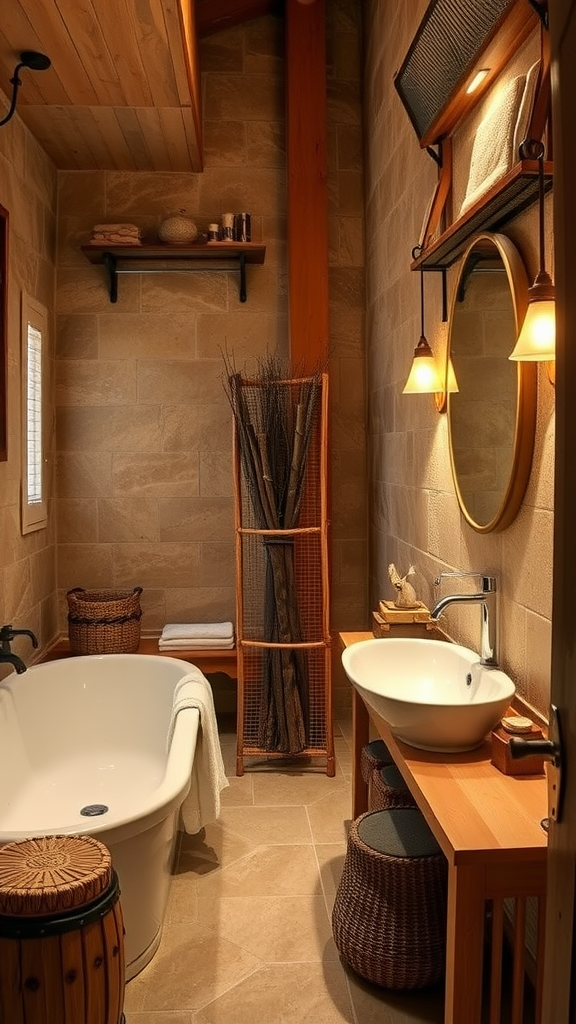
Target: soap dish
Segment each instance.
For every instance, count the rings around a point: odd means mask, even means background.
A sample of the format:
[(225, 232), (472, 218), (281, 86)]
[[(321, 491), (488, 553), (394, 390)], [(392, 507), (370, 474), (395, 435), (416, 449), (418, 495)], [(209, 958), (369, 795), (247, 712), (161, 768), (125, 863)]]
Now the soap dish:
[(523, 735), (526, 741), (542, 739), (543, 735), (541, 728), (523, 716), (508, 715), (493, 730), (491, 736), (491, 763), (504, 774), (510, 776), (533, 775), (544, 775), (544, 757), (539, 754), (530, 755), (521, 759), (512, 759), (510, 742), (513, 735)]
[(501, 721), (501, 725), (505, 731), (514, 734), (521, 734), (533, 732), (534, 724), (530, 719), (524, 716), (518, 715), (506, 716)]

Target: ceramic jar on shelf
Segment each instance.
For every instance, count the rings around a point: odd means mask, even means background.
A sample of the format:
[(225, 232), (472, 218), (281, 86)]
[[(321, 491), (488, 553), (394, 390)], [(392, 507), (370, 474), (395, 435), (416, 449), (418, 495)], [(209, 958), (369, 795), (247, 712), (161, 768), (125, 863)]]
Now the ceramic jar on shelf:
[(195, 241), (198, 235), (198, 230), (194, 221), (182, 210), (175, 214), (171, 214), (161, 222), (158, 232), (159, 239), (163, 242), (174, 245), (188, 245)]

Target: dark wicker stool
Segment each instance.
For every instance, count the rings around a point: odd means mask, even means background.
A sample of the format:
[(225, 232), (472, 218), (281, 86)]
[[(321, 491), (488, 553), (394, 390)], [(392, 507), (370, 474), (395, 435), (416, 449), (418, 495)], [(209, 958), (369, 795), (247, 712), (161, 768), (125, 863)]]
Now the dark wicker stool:
[(360, 762), (360, 769), (362, 777), (367, 786), (367, 806), (369, 810), (382, 809), (388, 804), (382, 803), (381, 797), (376, 797), (373, 790), (375, 773), (384, 767), (393, 765), (394, 761), (387, 746), (382, 739), (375, 739), (364, 746), (361, 751)]
[(363, 781), (368, 785), (370, 784), (372, 773), (374, 769), (380, 768), (393, 763), (393, 759), (384, 741), (380, 739), (375, 739), (364, 746), (361, 751), (360, 762), (360, 768)]
[(439, 981), (444, 973), (447, 901), (447, 862), (418, 808), (393, 808), (365, 813), (352, 822), (348, 839), (347, 855), (332, 914), (332, 927), (335, 943), (343, 959), (361, 976), (371, 982), (389, 989), (421, 989)]
[(370, 789), (370, 797), (369, 810), (380, 810), (392, 807), (417, 807), (414, 799), (401, 773), (394, 763), (379, 769), (375, 769), (372, 773)]

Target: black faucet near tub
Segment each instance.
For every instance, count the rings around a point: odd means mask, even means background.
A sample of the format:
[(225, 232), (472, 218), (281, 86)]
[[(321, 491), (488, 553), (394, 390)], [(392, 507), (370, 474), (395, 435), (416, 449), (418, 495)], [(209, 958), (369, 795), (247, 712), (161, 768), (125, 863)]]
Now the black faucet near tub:
[(0, 664), (6, 663), (12, 665), (17, 673), (20, 674), (26, 671), (27, 667), (23, 660), (11, 650), (10, 644), (16, 636), (25, 635), (29, 637), (32, 643), (33, 648), (38, 648), (38, 641), (34, 633), (27, 629), (14, 629), (9, 623), (0, 628)]

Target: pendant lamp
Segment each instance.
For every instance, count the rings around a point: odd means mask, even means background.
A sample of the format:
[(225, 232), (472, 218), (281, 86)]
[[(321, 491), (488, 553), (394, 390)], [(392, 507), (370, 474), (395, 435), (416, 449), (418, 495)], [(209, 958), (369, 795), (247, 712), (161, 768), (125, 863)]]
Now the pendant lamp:
[[(436, 393), (444, 391), (442, 380), (431, 349), (424, 333), (424, 271), (420, 266), (420, 295), (421, 329), (419, 342), (415, 349), (411, 368), (402, 394), (412, 394)], [(412, 253), (414, 259), (417, 255), (420, 247), (416, 247)]]
[(522, 144), (522, 156), (526, 159), (536, 159), (538, 163), (539, 191), (538, 195), (539, 213), (539, 270), (533, 284), (528, 291), (528, 305), (523, 323), (514, 349), (508, 358), (520, 361), (555, 361), (555, 289), (551, 278), (545, 268), (544, 205), (544, 146), (541, 141), (529, 140)]

